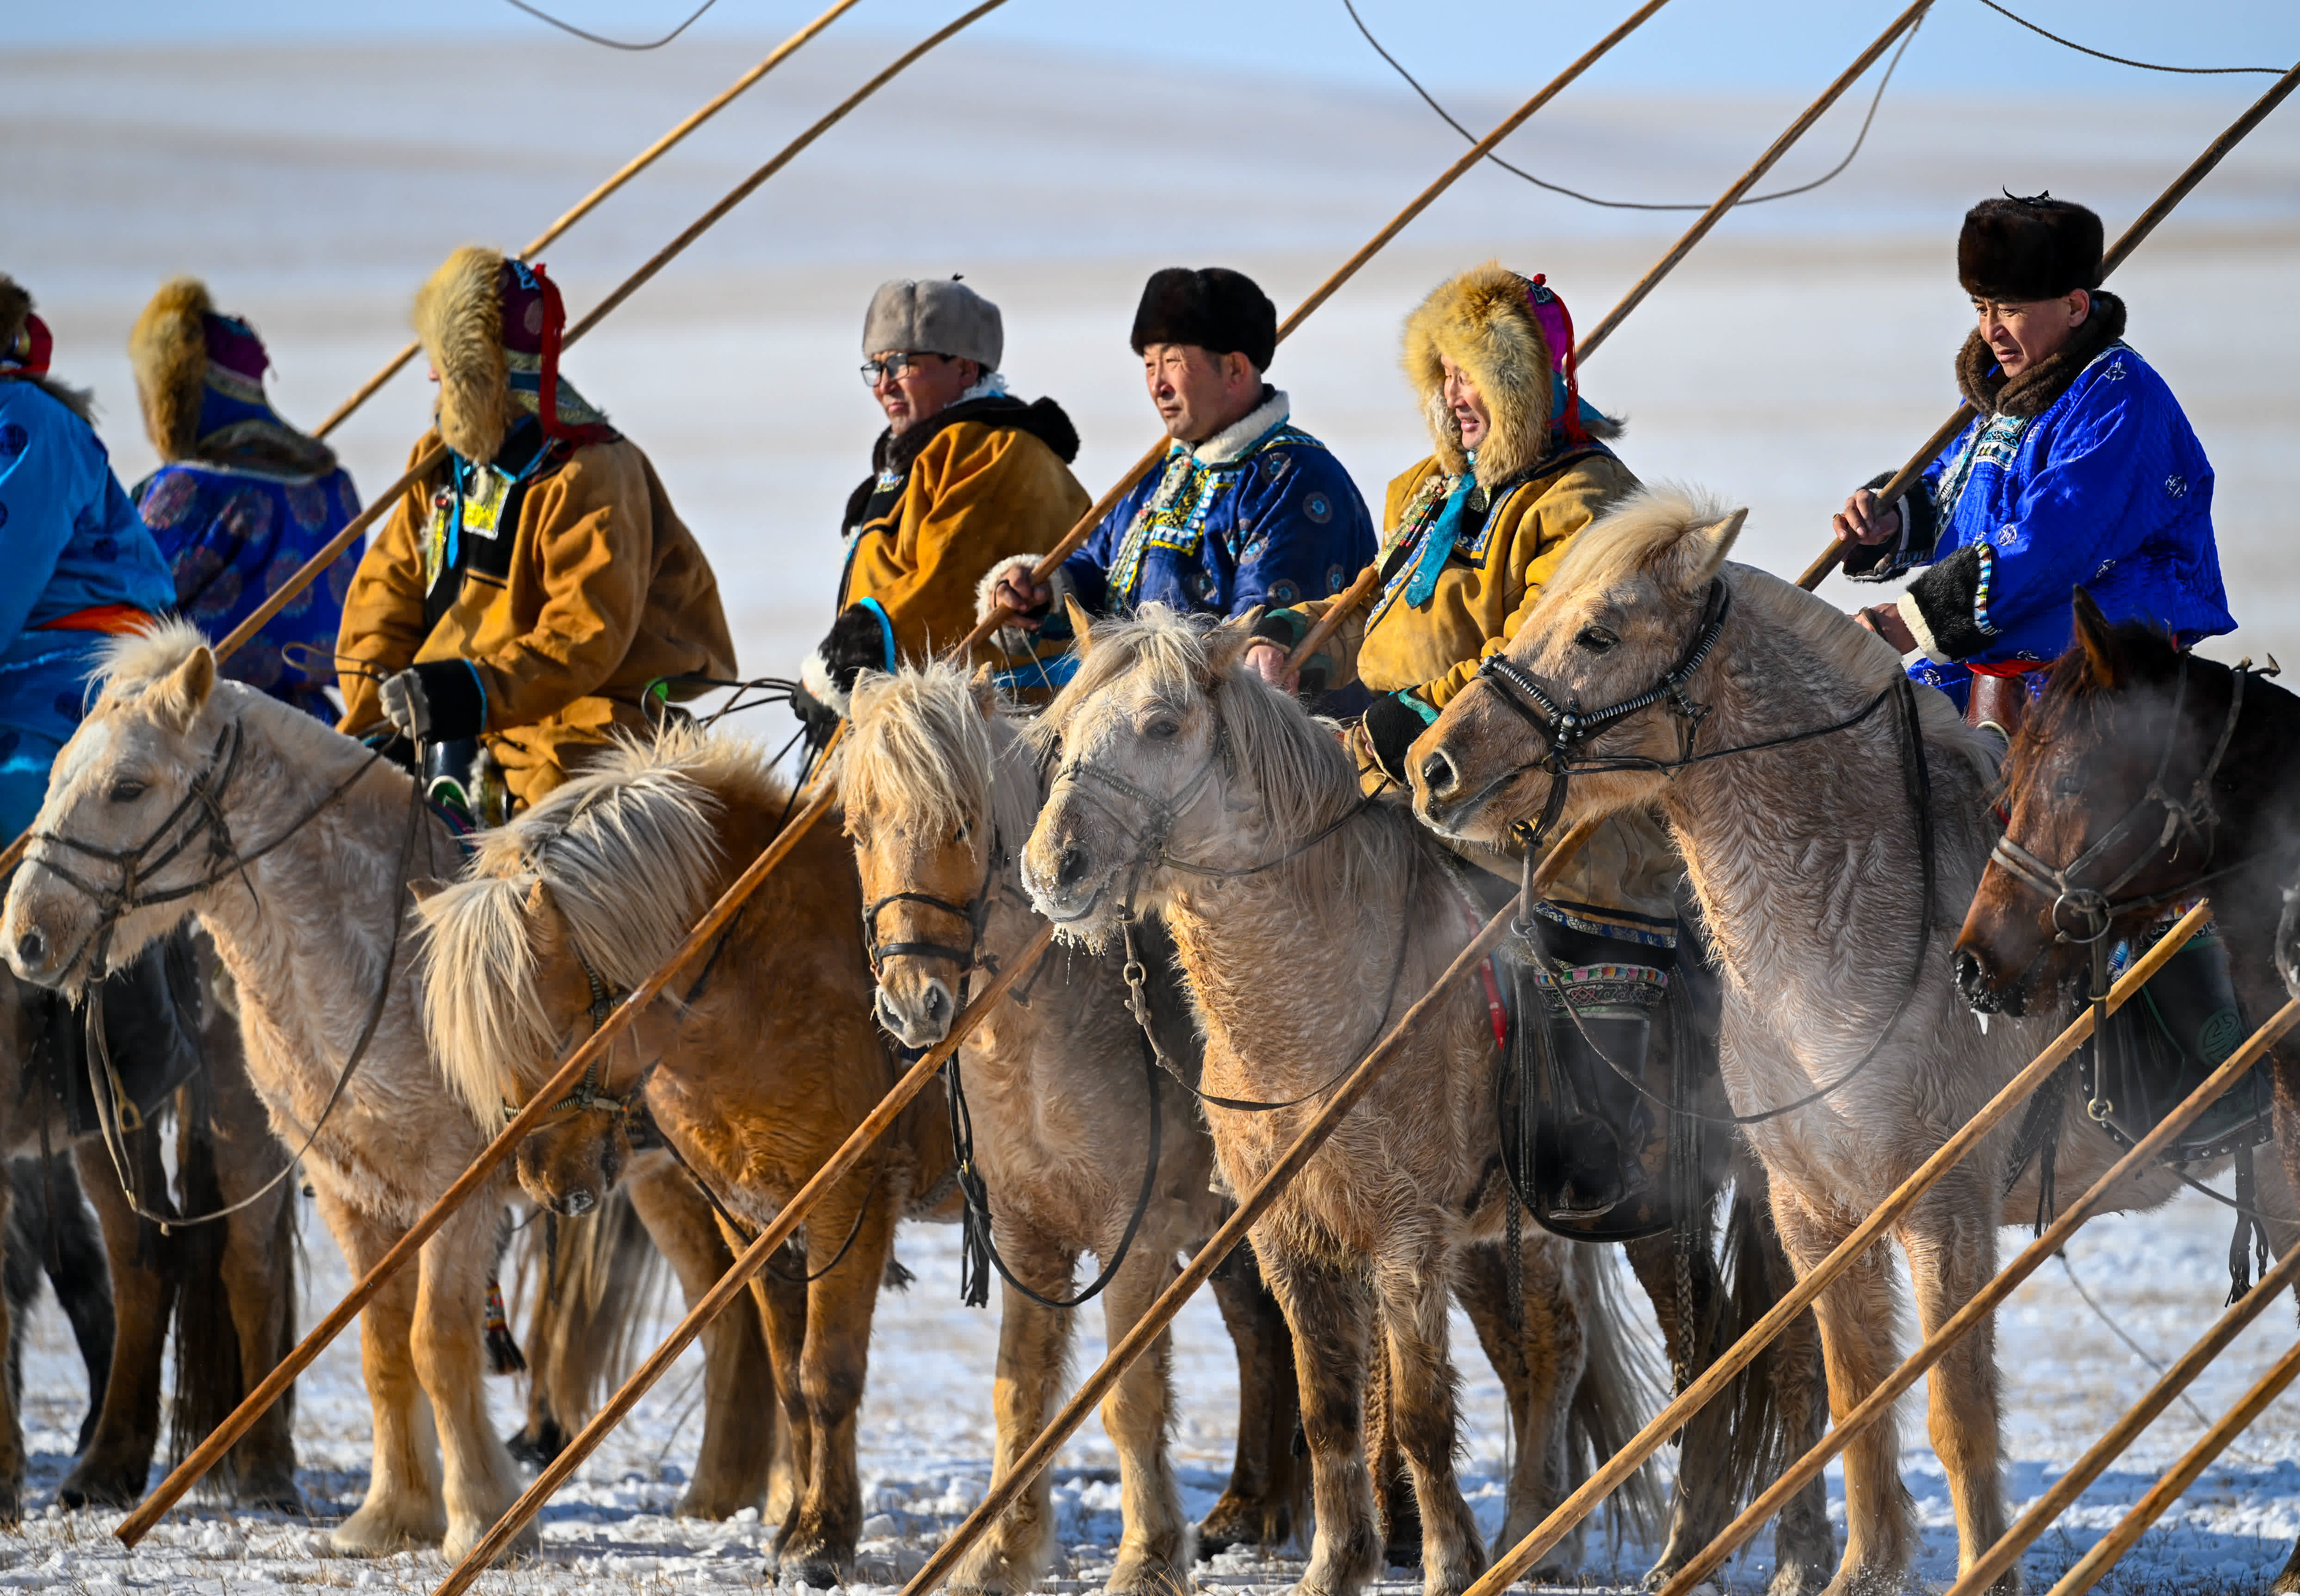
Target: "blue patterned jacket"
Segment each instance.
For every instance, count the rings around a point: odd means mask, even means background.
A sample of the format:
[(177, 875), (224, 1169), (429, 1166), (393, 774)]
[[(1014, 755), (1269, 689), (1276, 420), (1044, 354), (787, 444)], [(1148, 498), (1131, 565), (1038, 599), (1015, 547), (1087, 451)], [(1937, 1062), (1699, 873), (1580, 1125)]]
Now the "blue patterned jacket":
[(1856, 550), (1846, 564), (1854, 580), (1883, 581), (1923, 565), (1899, 608), (1926, 654), (1911, 673), (1961, 698), (1972, 665), (2051, 660), (2071, 642), (2071, 588), (2082, 583), (2112, 621), (2144, 621), (2175, 636), (2183, 646), (2232, 630), (2211, 522), (2213, 471), (2179, 405), (2158, 372), (2122, 341), (2124, 307), (2112, 295), (2098, 294), (2094, 314), (2069, 347), (2008, 382), (1976, 334), (1959, 358), (1960, 385), (1983, 415), (1934, 462), (1902, 506), (1904, 531), (1896, 541)]
[(1157, 601), (1181, 611), (1231, 617), (1260, 605), (1280, 606), (1338, 593), (1372, 559), (1377, 544), (1373, 521), (1349, 475), (1321, 443), (1290, 424), (1288, 396), (1271, 389), (1256, 411), (1196, 448), (1174, 443), (1162, 467), (1137, 484), (1061, 568), (1061, 580), (1090, 614), (1121, 614)]

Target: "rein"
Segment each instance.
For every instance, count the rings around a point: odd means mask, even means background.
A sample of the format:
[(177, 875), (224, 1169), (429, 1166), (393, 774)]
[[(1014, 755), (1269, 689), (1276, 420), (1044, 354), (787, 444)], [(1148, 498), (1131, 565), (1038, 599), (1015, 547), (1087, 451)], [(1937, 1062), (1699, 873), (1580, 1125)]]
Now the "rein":
[[(93, 951), (91, 976), (103, 965), (120, 918), (135, 909), (192, 897), (238, 874), (261, 909), (245, 867), (280, 847), (345, 795), (382, 756), (379, 748), (278, 836), (247, 854), (235, 850), (222, 807), (245, 742), (240, 723), (235, 719), (220, 737), (211, 761), (190, 782), (186, 795), (143, 842), (126, 849), (106, 849), (54, 832), (35, 833), (33, 842), (56, 845), (121, 866), (121, 882), (105, 891), (41, 855), (27, 857), (97, 903), (99, 922), (65, 969), (68, 973)], [(391, 893), (392, 932), (381, 976), (359, 1033), (304, 1142), (276, 1174), (243, 1199), (196, 1217), (162, 1214), (147, 1208), (132, 1176), (122, 1107), (132, 1111), (108, 1048), (101, 993), (91, 990), (84, 1002), (92, 1088), (102, 1137), (130, 1210), (168, 1231), (213, 1222), (252, 1207), (290, 1176), (312, 1148), (371, 1045), (390, 995), (406, 918), (397, 901), (405, 889), (424, 806), (421, 784), (411, 779), (407, 820)], [(204, 833), (208, 839), (211, 872), (191, 885), (155, 891), (138, 891), (139, 881), (179, 858)], [(149, 857), (172, 827), (196, 809), (195, 820), (156, 858)]]

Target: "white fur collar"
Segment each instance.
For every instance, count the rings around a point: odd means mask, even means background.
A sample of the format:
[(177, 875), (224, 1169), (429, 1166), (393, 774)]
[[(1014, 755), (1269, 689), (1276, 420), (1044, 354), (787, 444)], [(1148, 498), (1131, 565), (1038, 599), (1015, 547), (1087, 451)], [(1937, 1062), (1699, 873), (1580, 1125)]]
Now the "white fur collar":
[(953, 403), (957, 404), (989, 397), (1008, 397), (1007, 380), (1003, 373), (994, 372), (986, 373), (975, 383), (964, 390)]
[(1270, 397), (1234, 424), (1198, 445), (1191, 451), (1195, 460), (1203, 466), (1228, 464), (1242, 455), (1252, 444), (1290, 418), (1290, 400), (1286, 391), (1272, 389)]

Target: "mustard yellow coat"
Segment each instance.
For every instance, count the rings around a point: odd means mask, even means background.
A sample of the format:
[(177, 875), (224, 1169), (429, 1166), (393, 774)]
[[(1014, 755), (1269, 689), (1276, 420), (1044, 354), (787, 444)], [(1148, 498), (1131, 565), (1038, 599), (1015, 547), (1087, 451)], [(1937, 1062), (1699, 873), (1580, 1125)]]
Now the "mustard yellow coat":
[(854, 533), (836, 608), (875, 598), (892, 623), (896, 651), (905, 661), (922, 663), (963, 639), (975, 625), (978, 585), (992, 566), (1018, 555), (1041, 555), (1054, 547), (1091, 506), (1091, 497), (1052, 447), (1021, 428), (963, 420), (942, 428), (912, 462), (895, 502), (869, 515)]
[[(530, 485), (499, 578), (476, 569), (440, 576), (461, 586), (437, 623), (426, 626), (424, 534), (445, 471), (409, 489), (362, 557), (346, 599), (338, 648), (346, 732), (362, 735), (383, 724), (377, 680), (419, 663), (462, 657), (475, 665), (488, 704), (483, 741), (503, 767), (513, 798), (529, 804), (567, 779), (570, 757), (606, 742), (614, 728), (640, 732), (647, 726), (642, 699), (651, 681), (691, 673), (732, 678), (736, 659), (710, 563), (678, 516), (645, 454), (621, 439), (578, 448), (557, 472)], [(435, 431), (416, 445), (418, 457), (439, 442)]]

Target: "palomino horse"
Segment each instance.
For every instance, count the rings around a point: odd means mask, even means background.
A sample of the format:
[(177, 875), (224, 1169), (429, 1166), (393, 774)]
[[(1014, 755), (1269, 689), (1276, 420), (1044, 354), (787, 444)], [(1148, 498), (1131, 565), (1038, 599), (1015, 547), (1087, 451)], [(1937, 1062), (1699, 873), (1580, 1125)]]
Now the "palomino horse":
[[(1234, 1190), (1258, 1182), (1297, 1132), (1319, 1096), (1421, 994), (1472, 934), (1476, 917), (1438, 848), (1401, 803), (1362, 801), (1354, 772), (1337, 740), (1296, 704), (1237, 665), (1246, 637), (1231, 628), (1207, 634), (1157, 606), (1138, 619), (1082, 631), (1083, 664), (1041, 723), (1042, 748), (1059, 766), (1023, 857), (1023, 877), (1042, 913), (1088, 942), (1107, 942), (1138, 905), (1159, 915), (1172, 934), (1206, 1038), (1204, 1079), (1216, 1154)], [(1382, 1545), (1360, 1438), (1368, 1358), (1381, 1347), (1391, 1425), (1410, 1471), (1422, 1526), (1425, 1589), (1434, 1596), (1462, 1590), (1483, 1570), (1485, 1556), (1454, 1473), (1456, 1420), (1446, 1318), (1448, 1284), (1486, 1270), (1472, 1243), (1497, 1241), (1506, 1225), (1491, 1012), (1478, 982), (1463, 982), (1420, 1024), (1402, 1055), (1253, 1232), (1255, 1250), (1293, 1328), (1318, 1527), (1304, 1590), (1329, 1596), (1359, 1591), (1379, 1570)], [(1624, 1384), (1599, 1357), (1621, 1343), (1602, 1255), (1530, 1228), (1521, 1248), (1529, 1304), (1549, 1306), (1511, 1339), (1529, 1363), (1521, 1477), (1512, 1484), (1505, 1533), (1514, 1540), (1553, 1508), (1573, 1477), (1566, 1411), (1621, 1403)], [(1816, 1494), (1804, 1532), (1826, 1537)]]
[[(98, 1288), (106, 1287), (105, 1376), (91, 1383), (92, 1405), (77, 1459), (58, 1490), (62, 1506), (129, 1506), (143, 1494), (160, 1436), (166, 1343), (172, 1325), (179, 1341), (171, 1431), (176, 1446), (187, 1450), (273, 1367), (293, 1339), (295, 1189), (283, 1182), (230, 1216), (164, 1234), (156, 1222), (138, 1216), (99, 1133), (71, 1137), (54, 1082), (33, 1065), (43, 992), (0, 975), (0, 1151), (35, 1157), (44, 1141), (55, 1147), (58, 1164), (80, 1174), (56, 1185), (55, 1215), (33, 1233), (35, 1269), (49, 1249), (52, 1224), (59, 1249), (85, 1193), (102, 1233)], [(159, 1124), (125, 1133), (123, 1142), (139, 1192), (152, 1212), (205, 1214), (254, 1195), (283, 1160), (247, 1076), (227, 983), (210, 984), (198, 1024), (204, 1068), (179, 1092), (176, 1132), (180, 1205), (171, 1199)], [(271, 1409), (228, 1455), (219, 1479), (241, 1503), (299, 1511), (289, 1401)], [(21, 1484), (21, 1440), (12, 1404), (0, 1428), (9, 1461), (0, 1465), (0, 1508), (12, 1520)], [(52, 1179), (42, 1182), (34, 1199), (45, 1206)]]
[[(423, 902), (430, 960), (426, 1011), (443, 1069), (474, 1111), (496, 1116), (538, 1089), (565, 1049), (667, 958), (720, 893), (779, 831), (791, 804), (765, 756), (743, 741), (672, 729), (649, 746), (619, 748), (503, 828), (481, 833), (464, 878)], [(818, 829), (801, 840), (689, 976), (634, 1026), (635, 1046), (620, 1049), (518, 1150), (518, 1178), (532, 1198), (562, 1214), (591, 1212), (632, 1165), (635, 1121), (651, 1125), (721, 1207), (729, 1226), (766, 1224), (893, 1085), (893, 1065), (871, 1015), (871, 978), (855, 932), (861, 907), (849, 843), (835, 831)], [(781, 1578), (826, 1589), (849, 1574), (862, 1519), (855, 1428), (877, 1294), (888, 1272), (896, 1221), (938, 1199), (951, 1182), (948, 1132), (921, 1106), (812, 1211), (804, 1237), (755, 1279), (795, 1465), (802, 1479), (777, 1544)]]
[[(1127, 988), (1114, 957), (1054, 955), (973, 1032), (956, 1061), (994, 1248), (1011, 1273), (1004, 1286), (996, 1397), (998, 1474), (1035, 1440), (1060, 1398), (1071, 1334), (1073, 1266), (1083, 1252), (1099, 1258), (1107, 1338), (1121, 1340), (1171, 1278), (1176, 1251), (1199, 1244), (1219, 1226), (1229, 1203), (1212, 1189), (1213, 1151), (1189, 1094), (1159, 1066), (1126, 1003)], [(1041, 799), (1036, 768), (988, 687), (947, 664), (858, 682), (838, 771), (847, 830), (855, 845), (882, 1022), (908, 1047), (929, 1048), (946, 1035), (971, 970), (1015, 958), (1040, 924), (1021, 887), (1014, 849), (1029, 833)], [(1288, 1338), (1283, 1318), (1243, 1249), (1213, 1283), (1241, 1362), (1238, 1444), (1232, 1481), (1201, 1535), (1222, 1544), (1287, 1541), (1296, 1508)], [(1167, 1446), (1173, 1418), (1169, 1338), (1162, 1334), (1104, 1403), (1103, 1421), (1119, 1452), (1124, 1533), (1107, 1586), (1115, 1596), (1188, 1589), (1189, 1539)], [(954, 1591), (1002, 1593), (1028, 1590), (1044, 1571), (1054, 1533), (1050, 1478), (1044, 1472), (950, 1578)], [(1179, 1012), (1162, 1045), (1196, 1061), (1196, 1034)]]
[[(28, 859), (11, 886), (0, 930), (10, 962), (26, 977), (77, 991), (100, 960), (121, 960), (192, 913), (208, 932), (236, 990), (249, 1075), (287, 1149), (269, 1149), (282, 1162), (302, 1149), (302, 1171), (354, 1274), (362, 1274), (467, 1166), (485, 1142), (479, 1127), (439, 1082), (416, 1010), (421, 950), (404, 944), (407, 873), (450, 870), (458, 852), (447, 823), (425, 807), (412, 779), (303, 713), (236, 682), (221, 681), (196, 628), (174, 623), (112, 648), (97, 703), (58, 757)], [(484, 1401), (483, 1318), (504, 1186), (496, 1182), (452, 1218), (363, 1312), (362, 1353), (374, 1417), (373, 1462), (366, 1500), (330, 1537), (338, 1551), (370, 1555), (433, 1543), (461, 1558), (517, 1496), (516, 1475)]]
[[(2009, 811), (2005, 840), (1982, 875), (1956, 945), (1954, 969), (1961, 991), (1982, 1013), (2070, 1006), (2084, 995), (2090, 948), (2141, 933), (2177, 899), (2208, 893), (2239, 1004), (2256, 1021), (2276, 1011), (2287, 996), (2274, 961), (2285, 888), (2300, 859), (2300, 698), (2264, 678), (2177, 650), (2157, 630), (2138, 623), (2112, 626), (2081, 588), (2074, 603), (2075, 646), (2052, 667), (2045, 689), (2013, 740), (2003, 777)], [(2300, 1054), (2288, 1037), (2271, 1052), (2279, 1148), (2287, 1185), (2300, 1191)], [(2300, 1547), (2271, 1589), (2300, 1592)], [(2277, 1225), (2271, 1238), (2282, 1252), (2292, 1234)]]
[[(669, 1263), (691, 1308), (734, 1261), (706, 1199), (665, 1152), (656, 1149), (639, 1153), (624, 1179), (596, 1210), (574, 1218), (547, 1212), (532, 1216), (524, 1233), (517, 1284), (531, 1289), (533, 1304), (521, 1341), (529, 1366), (528, 1422), (510, 1443), (514, 1457), (539, 1466), (553, 1458), (591, 1417), (604, 1394), (624, 1379), (640, 1349), (633, 1340), (659, 1291), (662, 1265)], [(730, 1312), (703, 1331), (702, 1437), (688, 1482), (674, 1510), (680, 1517), (723, 1521), (747, 1508), (779, 1514), (788, 1507), (788, 1482), (775, 1478), (780, 1427), (774, 1405), (767, 1405), (763, 1425), (745, 1408), (747, 1393), (764, 1388), (773, 1377), (757, 1315)]]
[[(2056, 1024), (2043, 1018), (2003, 1020), (1984, 1032), (1957, 999), (1947, 969), (1956, 919), (1996, 838), (1987, 801), (1994, 776), (1983, 746), (1939, 693), (1907, 685), (1890, 647), (1820, 600), (1760, 570), (1724, 563), (1743, 519), (1666, 494), (1635, 497), (1577, 537), (1517, 636), (1410, 752), (1417, 808), (1435, 827), (1491, 843), (1546, 816), (1555, 825), (1630, 806), (1656, 806), (1676, 836), (1723, 968), (1722, 1070), (1733, 1108), (1771, 1174), (1771, 1199), (1782, 1239), (1800, 1271), (1813, 1266), (2048, 1041)], [(1999, 1223), (2038, 1207), (2035, 1162), (2005, 1191), (2016, 1123), (2010, 1122), (1923, 1196), (1897, 1228), (1923, 1330), (1936, 1330), (1995, 1272)], [(1987, 1324), (1963, 1338), (1930, 1372), (1930, 1434), (1946, 1473), (1964, 1560), (1990, 1545), (2004, 1529), (1994, 1335)], [(1899, 1482), (1897, 1432), (1889, 1416), (1854, 1441), (1845, 1453), (1848, 1538), (1832, 1593), (1900, 1589), (1916, 1539), (1912, 1502)], [(1817, 1302), (1834, 1412), (1844, 1415), (1894, 1366), (1898, 1289), (1882, 1250), (1827, 1289)], [(2105, 1170), (2117, 1150), (2084, 1127), (2082, 1103), (2070, 1094), (2059, 1171), (2079, 1191)], [(2180, 1188), (2171, 1174), (2154, 1170), (2131, 1182), (2126, 1207), (2160, 1205)]]

